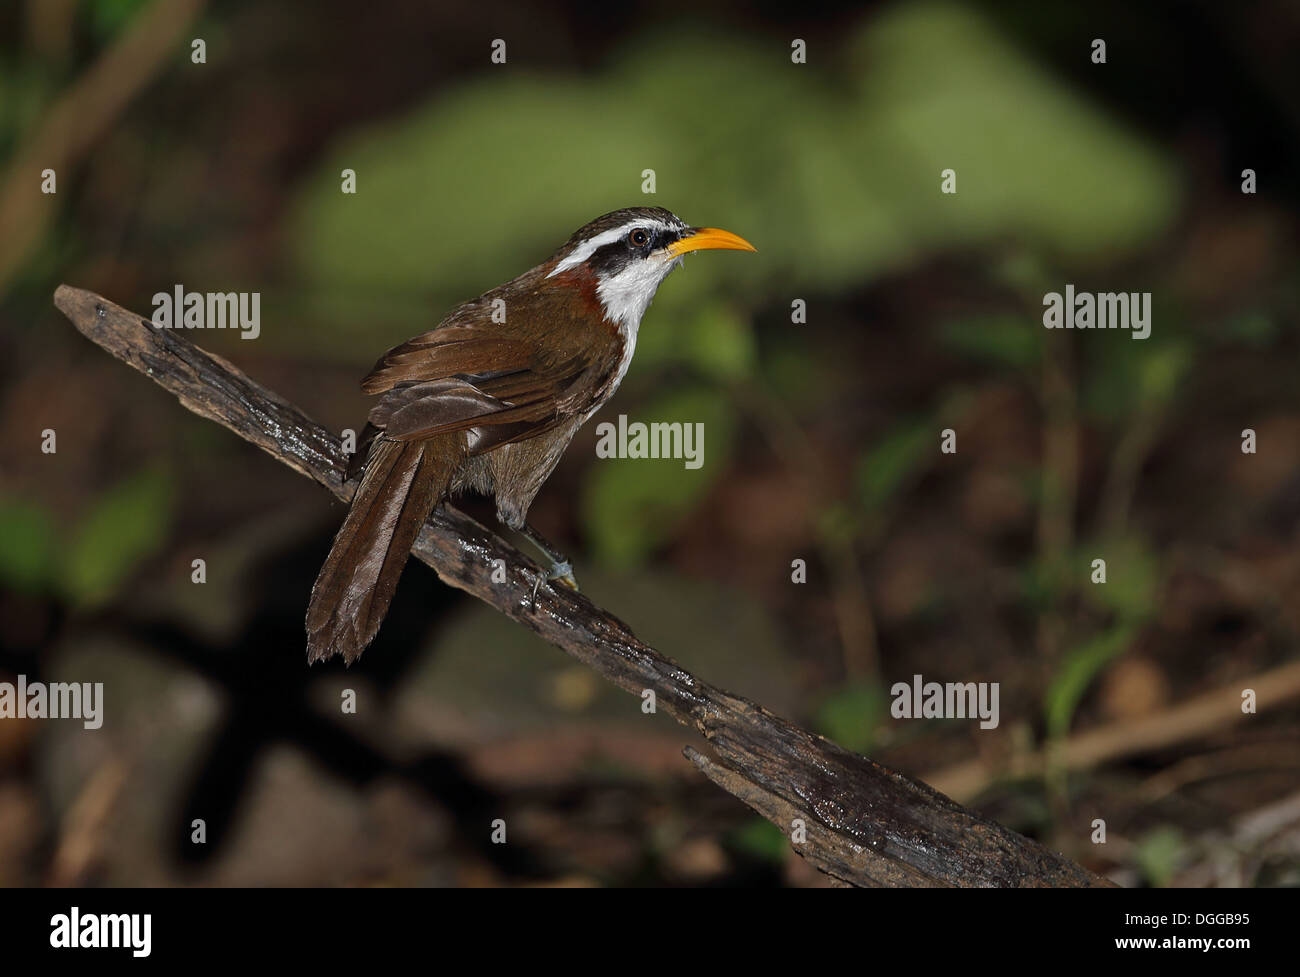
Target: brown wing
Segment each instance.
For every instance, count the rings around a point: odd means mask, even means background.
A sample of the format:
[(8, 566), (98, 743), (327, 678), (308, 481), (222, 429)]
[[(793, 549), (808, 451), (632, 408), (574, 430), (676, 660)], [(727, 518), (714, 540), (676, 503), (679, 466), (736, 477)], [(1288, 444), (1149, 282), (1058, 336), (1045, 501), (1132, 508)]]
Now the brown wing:
[(362, 381), (362, 391), (372, 394), (384, 392), (399, 384), (419, 380), (439, 379), (459, 375), (476, 375), (489, 372), (529, 370), (537, 359), (537, 352), (530, 344), (485, 328), (466, 325), (446, 325), (427, 332), (388, 351)]
[(574, 404), (584, 402), (583, 390), (591, 384), (592, 368), (574, 349), (563, 350), (537, 341), (538, 331), (506, 331), (501, 324), (491, 322), (487, 304), (481, 299), (462, 306), (440, 326), (389, 351), (362, 382), (364, 392), (384, 394), (371, 412), (368, 420), (392, 440), (412, 441), (459, 431), (471, 431), (470, 452), (478, 455), (498, 445), (534, 437), (553, 427)]

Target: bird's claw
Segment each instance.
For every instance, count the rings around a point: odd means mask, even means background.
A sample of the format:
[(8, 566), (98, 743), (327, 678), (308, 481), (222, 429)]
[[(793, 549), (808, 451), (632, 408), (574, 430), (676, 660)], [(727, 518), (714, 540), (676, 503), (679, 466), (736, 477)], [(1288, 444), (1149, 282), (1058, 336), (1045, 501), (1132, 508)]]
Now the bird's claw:
[(567, 560), (562, 562), (554, 563), (547, 575), (547, 580), (557, 582), (575, 592), (580, 592), (574, 576), (571, 563)]
[(575, 592), (580, 592), (574, 576), (571, 563), (565, 561), (552, 564), (551, 569), (544, 574), (538, 572), (532, 592), (532, 598), (535, 602), (538, 593), (543, 582), (548, 584), (555, 582)]

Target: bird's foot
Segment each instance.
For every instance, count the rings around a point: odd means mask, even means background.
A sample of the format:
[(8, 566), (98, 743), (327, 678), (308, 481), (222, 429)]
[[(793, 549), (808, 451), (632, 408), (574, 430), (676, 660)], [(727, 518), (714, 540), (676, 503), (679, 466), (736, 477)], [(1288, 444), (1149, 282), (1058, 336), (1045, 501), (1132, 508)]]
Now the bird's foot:
[(572, 564), (567, 560), (553, 563), (546, 580), (557, 582), (575, 592), (580, 592), (573, 573)]
[(553, 563), (549, 571), (545, 573), (539, 572), (536, 577), (531, 597), (535, 601), (538, 593), (543, 583), (557, 583), (575, 592), (580, 592), (574, 576), (571, 564), (567, 560)]
[[(538, 532), (525, 522), (521, 525), (513, 527), (533, 545), (544, 559), (550, 562), (550, 570), (546, 573), (544, 578), (548, 583), (554, 581), (575, 592), (579, 591), (570, 561), (564, 556)], [(539, 575), (539, 580), (534, 589), (534, 598), (543, 578)]]

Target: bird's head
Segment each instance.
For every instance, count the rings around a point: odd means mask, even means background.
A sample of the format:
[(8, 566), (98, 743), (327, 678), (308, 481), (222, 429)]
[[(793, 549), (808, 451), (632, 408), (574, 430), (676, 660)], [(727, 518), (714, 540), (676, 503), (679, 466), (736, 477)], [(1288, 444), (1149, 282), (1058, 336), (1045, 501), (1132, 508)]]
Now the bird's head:
[(689, 252), (708, 249), (756, 250), (751, 244), (734, 234), (720, 229), (691, 227), (666, 209), (642, 207), (619, 210), (600, 217), (579, 229), (551, 260), (553, 266), (546, 275), (547, 280), (568, 274), (585, 278), (593, 283), (608, 319), (624, 329), (635, 330), (662, 280), (681, 263), (682, 256)]

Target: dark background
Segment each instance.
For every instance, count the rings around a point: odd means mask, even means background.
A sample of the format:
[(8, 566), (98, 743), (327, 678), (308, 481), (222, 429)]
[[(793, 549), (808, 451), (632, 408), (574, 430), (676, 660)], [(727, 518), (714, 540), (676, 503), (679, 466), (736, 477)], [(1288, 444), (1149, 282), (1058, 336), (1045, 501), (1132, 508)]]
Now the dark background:
[[(302, 623), (309, 588), (343, 512), (319, 489), (205, 420), (77, 335), (49, 301), (64, 281), (148, 315), (155, 291), (260, 291), (262, 335), (189, 334), (336, 430), (359, 427), (368, 408), (357, 381), (383, 350), (435, 323), (450, 307), (544, 259), (582, 223), (618, 206), (651, 205), (744, 235), (760, 253), (699, 255), (666, 282), (644, 322), (634, 367), (601, 419), (704, 421), (706, 462), (596, 460), (594, 422), (581, 433), (533, 507), (534, 522), (572, 554), (583, 590), (696, 673), (918, 778), (1128, 885), (1280, 885), (1300, 882), (1300, 759), (1294, 664), (1300, 623), (1300, 458), (1297, 213), (1300, 14), (1294, 4), (958, 3), (803, 5), (185, 2), (33, 0), (0, 6), (0, 677), (106, 683), (106, 724), (0, 720), (0, 885), (822, 885), (774, 828), (703, 781), (680, 755), (686, 732), (412, 563), (378, 640), (355, 668), (305, 667)], [(1001, 725), (890, 719), (888, 687), (919, 672), (928, 680), (1001, 683)], [(1047, 332), (1042, 296), (1071, 282), (1080, 290), (1152, 292), (1153, 334)], [(1242, 687), (1260, 694), (1261, 713), (1225, 722)], [(339, 715), (341, 689), (357, 690), (359, 713)], [(507, 819), (509, 844), (489, 844), (492, 819)], [(357, 195), (339, 193), (341, 169), (357, 170)], [(207, 821), (207, 844), (190, 844), (191, 819)], [(57, 195), (39, 193), (44, 168), (57, 170)], [(943, 428), (957, 432), (957, 454), (938, 452)], [(943, 169), (957, 171), (957, 194), (938, 192)], [(808, 64), (791, 64), (792, 39), (807, 41)], [(507, 64), (489, 62), (493, 38), (507, 41)], [(1259, 193), (1242, 194), (1242, 169), (1256, 170)], [(207, 64), (190, 62), (192, 39), (206, 40)], [(790, 582), (794, 559), (808, 561), (808, 583)], [(1107, 559), (1107, 584), (1089, 582), (1097, 557)], [(40, 452), (43, 430), (57, 431), (57, 454)], [(207, 583), (190, 582), (193, 559), (207, 561)]]

